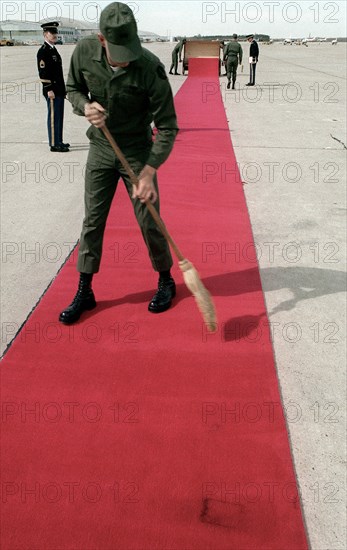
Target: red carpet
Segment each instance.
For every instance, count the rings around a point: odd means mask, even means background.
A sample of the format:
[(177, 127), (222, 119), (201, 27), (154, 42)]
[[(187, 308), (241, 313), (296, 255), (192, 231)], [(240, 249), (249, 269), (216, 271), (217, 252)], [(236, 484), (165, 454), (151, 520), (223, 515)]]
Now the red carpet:
[(220, 327), (215, 335), (206, 335), (194, 301), (185, 287), (177, 267), (173, 270), (178, 284), (178, 297), (172, 309), (157, 317), (147, 312), (147, 303), (156, 288), (156, 280), (122, 184), (120, 184), (109, 219), (101, 271), (93, 284), (100, 307), (73, 328), (65, 327), (56, 322), (58, 314), (74, 294), (77, 280), (74, 257), (61, 271), (8, 352), (2, 364), (2, 550), (253, 550), (305, 550), (307, 546), (280, 397), (258, 268), (254, 260), (253, 239), (242, 186), (237, 177), (225, 170), (237, 170), (213, 60), (190, 60), (189, 77), (176, 98), (180, 131), (173, 154), (159, 173), (163, 218), (183, 252), (193, 262), (215, 299)]

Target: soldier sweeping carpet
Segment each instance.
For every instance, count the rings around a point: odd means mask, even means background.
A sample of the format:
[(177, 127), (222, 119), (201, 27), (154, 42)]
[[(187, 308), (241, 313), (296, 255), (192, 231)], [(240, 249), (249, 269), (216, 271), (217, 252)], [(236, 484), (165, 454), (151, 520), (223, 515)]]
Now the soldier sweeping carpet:
[[(80, 273), (79, 287), (73, 301), (60, 315), (60, 322), (67, 324), (75, 323), (84, 311), (93, 309), (97, 304), (91, 286), (93, 275), (99, 271), (105, 226), (119, 178), (123, 179), (133, 204), (135, 214), (148, 250), (153, 269), (159, 273), (158, 290), (148, 306), (150, 312), (159, 313), (168, 309), (176, 292), (175, 284), (170, 272), (173, 263), (167, 242), (153, 220), (144, 202), (149, 199), (159, 212), (159, 198), (156, 171), (169, 156), (178, 130), (171, 88), (163, 65), (157, 57), (142, 47), (137, 32), (137, 26), (132, 10), (124, 3), (114, 2), (103, 10), (100, 17), (100, 33), (96, 36), (87, 37), (79, 42), (72, 57), (67, 84), (68, 97), (72, 104), (75, 114), (85, 116), (91, 124), (87, 134), (90, 140), (90, 146), (85, 179), (85, 216), (81, 235), (77, 268)], [(111, 133), (123, 151), (139, 180), (139, 185), (136, 189), (100, 129), (106, 124)], [(153, 120), (159, 133), (153, 143), (151, 125)]]

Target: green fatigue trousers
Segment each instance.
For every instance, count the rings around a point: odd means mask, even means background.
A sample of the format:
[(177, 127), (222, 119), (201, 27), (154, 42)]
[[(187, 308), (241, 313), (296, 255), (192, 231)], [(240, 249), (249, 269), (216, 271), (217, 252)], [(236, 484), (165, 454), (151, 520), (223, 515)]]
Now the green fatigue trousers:
[(231, 80), (231, 76), (232, 74), (232, 79), (234, 83), (236, 80), (237, 73), (238, 61), (237, 57), (228, 57), (227, 62), (227, 79), (230, 80)]
[(173, 69), (176, 74), (178, 69), (179, 56), (178, 52), (173, 51), (172, 54), (172, 63), (170, 69), (171, 72)]
[[(132, 185), (129, 177), (116, 157), (112, 149), (107, 142), (97, 143), (91, 141), (86, 167), (85, 184), (85, 216), (81, 233), (77, 267), (78, 271), (84, 273), (98, 273), (100, 265), (104, 232), (108, 215), (117, 186), (119, 178), (123, 179), (134, 208), (135, 214), (148, 250), (153, 267), (155, 271), (167, 271), (172, 267), (173, 263), (168, 244), (160, 231), (157, 227), (145, 204), (141, 203), (139, 199), (131, 199), (132, 191)], [(136, 175), (139, 175), (148, 157), (148, 151), (141, 150), (135, 152), (123, 151)], [(159, 198), (154, 206), (159, 213)], [(157, 177), (154, 178), (155, 187), (158, 193)]]

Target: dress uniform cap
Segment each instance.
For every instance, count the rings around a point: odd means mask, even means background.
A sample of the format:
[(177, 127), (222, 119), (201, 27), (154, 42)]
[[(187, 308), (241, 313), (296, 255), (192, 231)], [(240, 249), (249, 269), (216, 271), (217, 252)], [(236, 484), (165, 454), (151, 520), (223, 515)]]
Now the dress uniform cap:
[(142, 47), (137, 32), (137, 24), (132, 10), (125, 4), (118, 2), (114, 2), (109, 5), (101, 12), (100, 21), (100, 30), (107, 42), (111, 58), (114, 62), (125, 63), (133, 61), (142, 56)]
[(247, 41), (249, 38), (254, 38), (254, 35), (252, 34), (250, 34), (246, 36)]
[(46, 22), (42, 24), (41, 25), (44, 31), (48, 31), (52, 33), (57, 33), (58, 31), (57, 27), (59, 26), (59, 22), (55, 21), (51, 22)]

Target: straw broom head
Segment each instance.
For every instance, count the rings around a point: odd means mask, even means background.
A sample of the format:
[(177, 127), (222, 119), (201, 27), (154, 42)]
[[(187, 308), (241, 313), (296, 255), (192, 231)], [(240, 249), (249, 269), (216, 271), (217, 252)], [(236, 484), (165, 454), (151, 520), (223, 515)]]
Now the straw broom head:
[(198, 273), (189, 260), (185, 259), (183, 261), (179, 261), (179, 265), (186, 285), (193, 295), (207, 327), (210, 332), (216, 332), (217, 328), (216, 311), (210, 294), (201, 281)]

